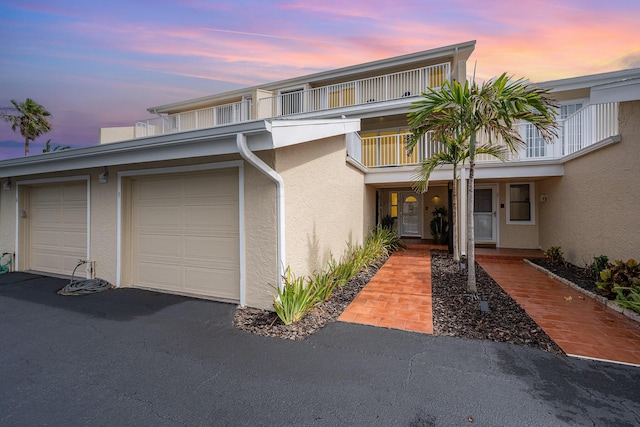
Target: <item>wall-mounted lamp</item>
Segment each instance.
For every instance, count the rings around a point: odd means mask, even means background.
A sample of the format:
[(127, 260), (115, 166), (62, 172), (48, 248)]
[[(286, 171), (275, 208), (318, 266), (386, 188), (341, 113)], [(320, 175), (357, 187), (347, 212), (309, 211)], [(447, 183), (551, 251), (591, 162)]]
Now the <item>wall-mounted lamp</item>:
[(3, 189), (9, 191), (7, 190), (11, 190), (12, 186), (10, 177), (6, 182), (3, 183)]
[(548, 196), (543, 194), (544, 195), (540, 195), (540, 202), (546, 202), (548, 198)]
[(106, 167), (105, 167), (103, 171), (98, 175), (98, 179), (99, 183), (104, 184), (106, 184), (108, 181), (108, 173)]

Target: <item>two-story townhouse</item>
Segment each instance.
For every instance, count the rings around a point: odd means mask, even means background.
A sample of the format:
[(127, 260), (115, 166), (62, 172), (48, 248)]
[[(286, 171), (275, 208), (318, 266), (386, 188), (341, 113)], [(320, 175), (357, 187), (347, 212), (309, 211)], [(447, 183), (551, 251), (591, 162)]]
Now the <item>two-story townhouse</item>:
[[(307, 274), (323, 267), (330, 258), (340, 256), (347, 242), (361, 243), (368, 230), (387, 215), (394, 216), (401, 236), (430, 238), (428, 221), (434, 208), (448, 205), (451, 170), (444, 167), (434, 173), (428, 193), (418, 194), (410, 190), (416, 164), (439, 148), (427, 138), (410, 157), (403, 146), (408, 131), (406, 114), (425, 86), (437, 87), (446, 79), (466, 79), (466, 63), (476, 42), (458, 44), (148, 109), (159, 117), (124, 128), (102, 129), (98, 146), (0, 162), (0, 250), (15, 252), (15, 269), (69, 275), (80, 257), (91, 261), (89, 272), (120, 286), (134, 286), (267, 308), (287, 266), (296, 274)], [(528, 147), (505, 163), (485, 159), (477, 166), (476, 237), (479, 243), (501, 247), (538, 248), (560, 243), (573, 261), (602, 253), (615, 257), (632, 256), (638, 245), (638, 200), (629, 189), (629, 183), (638, 182), (638, 171), (627, 166), (638, 161), (639, 70), (631, 70), (545, 83), (561, 103), (561, 133), (554, 145), (544, 145), (526, 125), (521, 126)], [(606, 236), (590, 238), (588, 245), (581, 234), (601, 229)]]

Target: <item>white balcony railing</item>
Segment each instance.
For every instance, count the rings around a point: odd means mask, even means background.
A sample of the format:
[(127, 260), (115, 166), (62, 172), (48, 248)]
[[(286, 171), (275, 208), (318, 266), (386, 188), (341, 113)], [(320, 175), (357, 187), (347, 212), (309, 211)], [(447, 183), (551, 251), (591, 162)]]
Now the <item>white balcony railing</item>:
[(262, 98), (258, 100), (257, 117), (252, 116), (252, 101), (248, 100), (207, 108), (163, 116), (135, 122), (135, 138), (145, 137), (225, 125), (256, 119), (263, 119), (324, 110), (390, 100), (419, 95), (427, 87), (440, 87), (445, 80), (450, 79), (450, 63), (445, 63), (428, 67), (364, 79), (351, 81), (305, 90), (301, 89), (284, 92), (276, 96)]
[(135, 127), (135, 138), (159, 135), (205, 128), (236, 123), (251, 120), (251, 108), (253, 103), (249, 100), (234, 103), (163, 116), (136, 122)]
[[(551, 143), (545, 143), (533, 126), (524, 122), (517, 126), (526, 146), (517, 153), (506, 152), (507, 161), (515, 161), (529, 159), (551, 159), (558, 158), (571, 154), (605, 139), (618, 134), (618, 103), (612, 103), (588, 105), (566, 118), (559, 120), (558, 137)], [(412, 166), (440, 151), (442, 147), (440, 143), (431, 139), (429, 134), (425, 136), (410, 156), (406, 153), (405, 145), (409, 132), (397, 134), (362, 138), (359, 152), (348, 154), (369, 168), (396, 166)], [(496, 161), (495, 158), (485, 155), (478, 155), (476, 161)], [(488, 141), (479, 135), (478, 145)], [(501, 141), (496, 141), (495, 145), (501, 145)]]
[(442, 85), (444, 81), (450, 79), (450, 63), (445, 63), (428, 67), (352, 81), (305, 90), (301, 89), (284, 92), (276, 96), (262, 98), (258, 102), (258, 110), (271, 117), (276, 117), (294, 114), (313, 112), (330, 109), (367, 104), (382, 101), (386, 101), (419, 95), (428, 87), (436, 88)]

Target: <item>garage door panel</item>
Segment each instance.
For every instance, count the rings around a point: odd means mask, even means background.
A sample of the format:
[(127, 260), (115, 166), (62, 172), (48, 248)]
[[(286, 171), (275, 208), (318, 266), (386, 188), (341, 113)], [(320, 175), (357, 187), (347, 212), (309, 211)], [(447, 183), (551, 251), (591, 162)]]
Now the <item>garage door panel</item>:
[(62, 243), (64, 248), (75, 254), (77, 254), (82, 257), (86, 256), (86, 250), (87, 238), (86, 233), (79, 232), (73, 231), (66, 231), (63, 235)]
[(71, 201), (86, 202), (86, 186), (84, 185), (81, 186), (77, 185), (63, 185), (60, 192), (59, 192), (64, 200)]
[(186, 259), (200, 259), (213, 261), (215, 263), (224, 262), (235, 263), (237, 259), (238, 244), (236, 236), (230, 236), (226, 237), (222, 236), (213, 238), (190, 236), (185, 236), (184, 253)]
[(216, 290), (216, 296), (222, 298), (235, 300), (239, 299), (239, 288), (237, 284), (237, 276), (239, 273), (237, 269), (211, 268), (185, 267), (185, 282), (187, 285), (184, 289), (188, 292), (199, 294), (207, 294), (210, 290), (215, 278)]
[(236, 234), (238, 229), (237, 206), (225, 205), (221, 206), (197, 206), (199, 207), (190, 206), (185, 209), (184, 215), (185, 227), (190, 228), (221, 230), (225, 230), (232, 229)]
[(30, 269), (59, 274), (71, 275), (79, 259), (85, 259), (87, 255), (87, 185), (84, 181), (41, 185), (29, 187), (29, 211), (27, 217), (29, 221), (28, 262)]
[(78, 225), (82, 225), (86, 226), (87, 216), (86, 205), (79, 207), (71, 207), (62, 211), (61, 213), (62, 217), (62, 222), (65, 224)]
[(180, 266), (151, 261), (139, 261), (138, 275), (136, 279), (136, 284), (143, 286), (168, 290), (175, 290), (176, 284), (182, 283), (182, 274)]
[(238, 169), (219, 170), (136, 178), (132, 179), (132, 273), (134, 284), (152, 288), (234, 300), (239, 299), (239, 228)]
[(138, 252), (141, 256), (150, 257), (175, 257), (180, 251), (182, 239), (180, 236), (165, 234), (141, 234), (138, 238)]
[(181, 227), (182, 223), (181, 216), (181, 207), (177, 205), (173, 206), (161, 206), (153, 205), (151, 206), (140, 206), (139, 211), (140, 215), (145, 218), (145, 223), (138, 225), (143, 229), (154, 229), (158, 227)]

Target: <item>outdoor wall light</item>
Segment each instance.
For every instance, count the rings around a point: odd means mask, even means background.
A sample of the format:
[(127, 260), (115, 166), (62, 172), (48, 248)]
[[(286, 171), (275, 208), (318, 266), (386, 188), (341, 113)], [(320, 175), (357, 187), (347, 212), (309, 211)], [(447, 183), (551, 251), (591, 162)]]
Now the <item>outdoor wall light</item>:
[(103, 171), (98, 175), (98, 179), (99, 183), (104, 184), (106, 184), (108, 181), (108, 173), (106, 167), (105, 167)]
[(546, 202), (548, 198), (548, 196), (543, 194), (543, 195), (540, 196), (540, 201), (542, 202)]
[(5, 182), (3, 184), (3, 189), (9, 191), (7, 190), (11, 190), (12, 186), (10, 178)]

